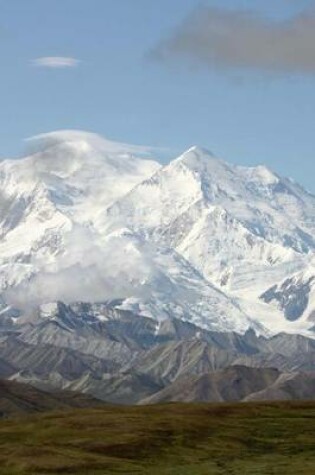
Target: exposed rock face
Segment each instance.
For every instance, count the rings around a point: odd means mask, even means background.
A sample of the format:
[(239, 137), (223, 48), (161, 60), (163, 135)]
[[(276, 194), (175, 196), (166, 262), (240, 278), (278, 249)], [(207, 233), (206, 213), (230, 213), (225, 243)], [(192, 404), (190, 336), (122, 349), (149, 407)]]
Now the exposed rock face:
[(313, 400), (315, 393), (315, 372), (310, 373), (287, 373), (283, 374), (272, 384), (268, 387), (256, 393), (251, 394), (245, 398), (245, 401), (266, 400)]
[[(310, 305), (310, 311), (307, 319), (311, 320), (314, 313), (313, 305), (315, 284), (315, 275), (308, 276), (302, 273), (287, 279), (281, 284), (273, 286), (273, 287), (265, 292), (261, 297), (262, 300), (267, 303), (274, 303), (283, 311), (286, 318), (290, 321), (295, 321), (301, 318), (306, 313)], [(309, 304), (312, 299), (312, 305)]]
[(279, 378), (280, 374), (278, 370), (265, 368), (265, 369), (250, 368), (243, 366), (233, 366), (222, 370), (209, 373), (205, 373), (198, 376), (187, 375), (179, 378), (174, 382), (161, 391), (148, 398), (141, 401), (142, 404), (148, 404), (177, 401), (184, 402), (191, 402), (195, 401), (206, 402), (241, 401), (248, 397), (252, 394), (264, 390), (275, 382)]

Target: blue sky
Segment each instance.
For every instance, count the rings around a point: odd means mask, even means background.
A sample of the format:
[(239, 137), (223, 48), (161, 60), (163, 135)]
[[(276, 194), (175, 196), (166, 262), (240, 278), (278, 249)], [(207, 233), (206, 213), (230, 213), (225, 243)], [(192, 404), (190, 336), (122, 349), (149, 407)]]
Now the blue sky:
[[(226, 160), (245, 165), (264, 163), (279, 173), (293, 177), (315, 193), (315, 73), (307, 71), (272, 74), (263, 70), (254, 72), (249, 69), (241, 71), (200, 64), (186, 63), (179, 58), (168, 62), (151, 59), (149, 53), (174, 34), (194, 9), (200, 5), (199, 0), (61, 0), (0, 0), (0, 49), (1, 65), (0, 88), (0, 155), (4, 157), (22, 154), (24, 139), (40, 133), (61, 129), (81, 129), (99, 133), (110, 139), (165, 148), (162, 160), (176, 155), (190, 146), (197, 144), (208, 148)], [(238, 10), (250, 9), (261, 15), (280, 21), (285, 20), (310, 7), (311, 2), (290, 0), (274, 1), (211, 0), (202, 2), (205, 7)], [(69, 67), (52, 68), (35, 60), (48, 57), (74, 58), (80, 62)]]

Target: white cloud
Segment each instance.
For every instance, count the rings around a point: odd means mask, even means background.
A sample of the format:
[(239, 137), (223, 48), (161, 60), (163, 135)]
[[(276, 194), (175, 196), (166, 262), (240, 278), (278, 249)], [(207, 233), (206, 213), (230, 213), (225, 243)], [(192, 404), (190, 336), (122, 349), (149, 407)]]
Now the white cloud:
[(73, 68), (78, 66), (80, 62), (78, 59), (70, 57), (41, 57), (32, 61), (32, 62), (35, 66), (56, 69), (69, 68)]

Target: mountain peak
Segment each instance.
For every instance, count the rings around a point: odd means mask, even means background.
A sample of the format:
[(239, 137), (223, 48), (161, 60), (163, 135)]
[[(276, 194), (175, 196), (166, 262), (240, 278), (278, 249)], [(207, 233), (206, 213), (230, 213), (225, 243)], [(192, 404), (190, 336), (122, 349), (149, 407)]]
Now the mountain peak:
[(191, 147), (185, 152), (184, 151), (184, 155), (190, 153), (194, 153), (197, 155), (203, 155), (210, 156), (214, 158), (215, 158), (214, 154), (209, 150), (203, 147), (196, 145), (195, 145)]
[(252, 166), (253, 167), (238, 166), (232, 163), (227, 162), (217, 157), (210, 151), (202, 147), (197, 146), (193, 146), (172, 162), (177, 169), (178, 165), (183, 166), (191, 171), (200, 175), (207, 181), (212, 180), (214, 183), (219, 184), (225, 188), (228, 183), (233, 184), (234, 189), (237, 181), (240, 186), (246, 187), (254, 184), (256, 188), (264, 189), (279, 183), (280, 179), (278, 175), (264, 165)]
[(172, 162), (176, 165), (180, 164), (185, 166), (193, 171), (201, 170), (207, 170), (207, 172), (212, 172), (223, 167), (225, 169), (229, 168), (228, 164), (224, 161), (216, 156), (210, 151), (205, 148), (198, 146), (193, 146), (185, 152)]

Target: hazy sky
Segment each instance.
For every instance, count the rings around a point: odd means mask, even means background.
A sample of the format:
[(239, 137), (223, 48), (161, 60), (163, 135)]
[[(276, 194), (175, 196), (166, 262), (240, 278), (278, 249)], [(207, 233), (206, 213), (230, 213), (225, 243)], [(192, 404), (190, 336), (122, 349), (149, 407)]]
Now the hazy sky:
[(165, 148), (163, 159), (174, 156), (192, 145), (202, 145), (226, 160), (245, 165), (264, 163), (279, 173), (293, 177), (315, 193), (315, 2), (299, 0), (216, 0), (210, 1), (182, 0), (0, 0), (0, 153), (1, 157), (18, 155), (23, 151), (23, 139), (40, 133), (61, 129), (81, 129), (99, 133), (110, 139)]

